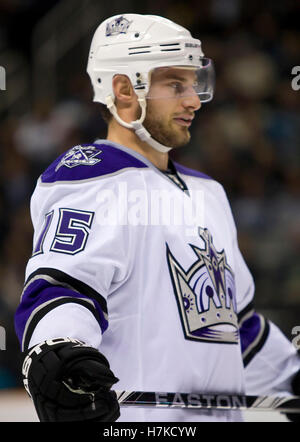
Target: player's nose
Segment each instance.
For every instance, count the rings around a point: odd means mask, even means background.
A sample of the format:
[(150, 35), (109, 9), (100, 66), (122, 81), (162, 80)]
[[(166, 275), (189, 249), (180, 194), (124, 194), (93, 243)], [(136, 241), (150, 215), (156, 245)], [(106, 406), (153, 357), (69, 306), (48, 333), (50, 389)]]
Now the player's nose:
[(189, 108), (191, 110), (196, 111), (200, 109), (201, 107), (201, 101), (199, 97), (196, 93), (193, 94), (184, 98), (182, 103), (185, 108)]

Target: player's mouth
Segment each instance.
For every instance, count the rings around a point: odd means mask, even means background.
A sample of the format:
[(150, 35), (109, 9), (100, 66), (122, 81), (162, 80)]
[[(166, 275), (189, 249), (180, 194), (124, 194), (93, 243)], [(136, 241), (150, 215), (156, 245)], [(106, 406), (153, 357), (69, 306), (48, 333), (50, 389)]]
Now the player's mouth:
[(181, 126), (190, 127), (192, 123), (193, 117), (176, 117), (175, 119), (174, 117), (174, 121)]

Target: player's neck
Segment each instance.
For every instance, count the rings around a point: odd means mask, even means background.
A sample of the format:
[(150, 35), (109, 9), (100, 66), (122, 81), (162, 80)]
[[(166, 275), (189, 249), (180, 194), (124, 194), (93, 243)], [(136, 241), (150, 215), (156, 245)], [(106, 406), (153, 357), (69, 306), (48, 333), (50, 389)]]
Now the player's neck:
[(108, 130), (107, 136), (107, 140), (123, 145), (143, 155), (150, 161), (158, 168), (162, 170), (167, 170), (168, 162), (168, 153), (162, 153), (157, 151), (146, 143), (140, 140), (133, 130), (124, 127), (119, 125), (114, 119), (109, 125)]

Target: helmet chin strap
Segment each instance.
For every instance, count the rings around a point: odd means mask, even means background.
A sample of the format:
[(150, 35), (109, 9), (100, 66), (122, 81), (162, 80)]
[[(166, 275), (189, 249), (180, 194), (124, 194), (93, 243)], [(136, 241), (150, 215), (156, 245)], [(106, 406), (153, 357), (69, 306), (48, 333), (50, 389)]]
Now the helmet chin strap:
[(120, 125), (129, 129), (133, 129), (138, 137), (144, 142), (145, 142), (158, 151), (164, 153), (166, 153), (172, 149), (172, 147), (168, 147), (163, 145), (152, 138), (151, 135), (142, 124), (145, 118), (146, 114), (146, 100), (144, 96), (139, 96), (138, 101), (142, 110), (141, 116), (138, 120), (127, 123), (120, 118), (117, 112), (116, 105), (115, 107), (114, 101), (111, 95), (106, 97), (106, 103), (107, 107), (111, 113)]

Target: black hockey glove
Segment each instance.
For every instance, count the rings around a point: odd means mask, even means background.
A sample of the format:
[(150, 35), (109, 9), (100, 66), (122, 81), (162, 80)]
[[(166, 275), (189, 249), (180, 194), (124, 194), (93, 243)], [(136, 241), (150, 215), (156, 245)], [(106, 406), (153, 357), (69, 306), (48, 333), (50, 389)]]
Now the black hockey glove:
[(113, 422), (119, 418), (120, 414), (116, 393), (110, 389), (118, 380), (109, 368), (109, 364), (106, 358), (97, 350), (75, 339), (67, 338), (56, 338), (44, 342), (32, 348), (24, 359), (22, 370), (24, 386), (33, 400), (39, 418), (42, 422), (75, 421), (86, 421)]
[[(299, 370), (294, 377), (292, 381), (292, 390), (294, 394), (299, 396), (300, 394), (300, 370)], [(293, 422), (300, 422), (300, 413), (287, 413), (286, 415), (289, 420)]]

